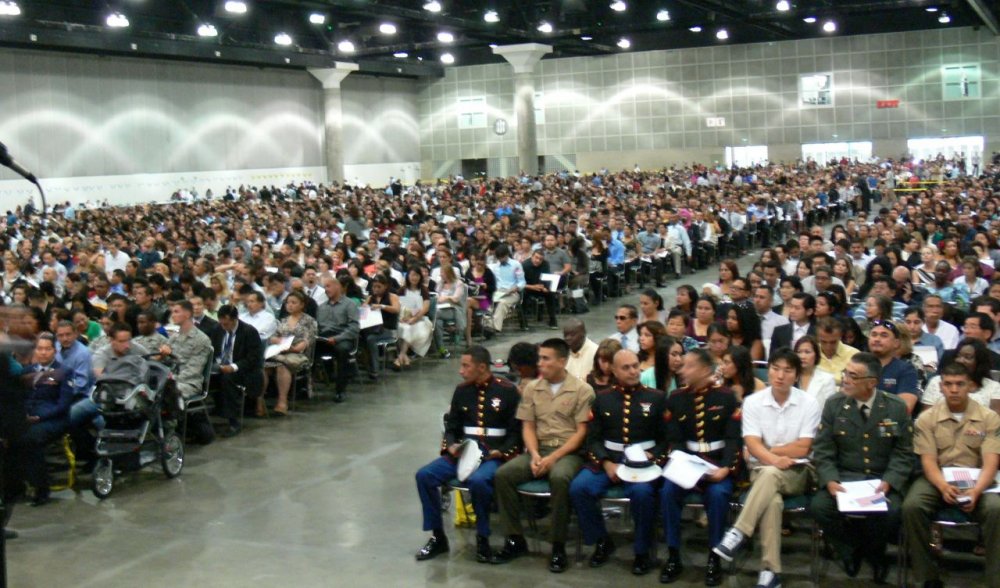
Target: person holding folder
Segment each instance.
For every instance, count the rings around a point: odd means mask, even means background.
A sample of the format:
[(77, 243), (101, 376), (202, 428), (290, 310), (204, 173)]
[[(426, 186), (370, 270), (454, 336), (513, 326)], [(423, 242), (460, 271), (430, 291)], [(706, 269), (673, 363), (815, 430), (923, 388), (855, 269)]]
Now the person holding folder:
[[(889, 540), (897, 536), (901, 520), (901, 506), (907, 481), (914, 464), (912, 426), (903, 399), (876, 389), (881, 375), (881, 362), (871, 353), (858, 353), (851, 358), (843, 372), (842, 391), (829, 398), (824, 405), (818, 433), (814, 443), (814, 461), (820, 489), (812, 498), (810, 511), (843, 564), (845, 573), (852, 578), (859, 573), (862, 556), (867, 554), (873, 569), (875, 583), (884, 583), (890, 564), (884, 553)], [(871, 479), (877, 483), (875, 493), (884, 496), (888, 508), (886, 514), (878, 513), (859, 518), (856, 514), (850, 518), (838, 509), (837, 494), (844, 492), (843, 482), (851, 482)], [(863, 544), (851, 540), (863, 536), (866, 540)]]

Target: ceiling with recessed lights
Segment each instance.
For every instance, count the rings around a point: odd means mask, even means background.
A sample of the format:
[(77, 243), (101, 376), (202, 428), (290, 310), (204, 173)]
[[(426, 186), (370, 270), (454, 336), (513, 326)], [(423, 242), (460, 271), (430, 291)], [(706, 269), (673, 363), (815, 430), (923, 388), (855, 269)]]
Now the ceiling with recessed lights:
[(716, 45), (968, 26), (987, 27), (996, 34), (1000, 9), (994, 0), (370, 0), (0, 0), (0, 46), (20, 47), (283, 67), (320, 67), (336, 61), (358, 62), (362, 73), (410, 76), (439, 75), (445, 65), (468, 65), (503, 61), (492, 53), (490, 45), (535, 42), (553, 45), (552, 58)]

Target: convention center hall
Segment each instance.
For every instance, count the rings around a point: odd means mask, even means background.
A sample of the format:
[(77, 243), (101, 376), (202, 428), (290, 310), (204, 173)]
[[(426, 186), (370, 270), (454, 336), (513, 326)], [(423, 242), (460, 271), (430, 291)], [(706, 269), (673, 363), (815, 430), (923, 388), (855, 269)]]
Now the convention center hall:
[(0, 584), (0, 588), (445, 588), (657, 586), (751, 588), (1000, 588), (1000, 2), (985, 0), (0, 0)]

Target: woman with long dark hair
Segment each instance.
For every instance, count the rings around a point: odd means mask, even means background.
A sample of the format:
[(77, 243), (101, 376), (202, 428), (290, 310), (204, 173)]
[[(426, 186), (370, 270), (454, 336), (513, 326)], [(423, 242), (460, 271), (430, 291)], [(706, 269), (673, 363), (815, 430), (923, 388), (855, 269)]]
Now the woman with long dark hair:
[[(947, 352), (943, 358), (939, 371), (952, 363), (960, 363), (965, 367), (973, 382), (975, 388), (969, 395), (970, 400), (974, 400), (984, 407), (1000, 412), (1000, 383), (990, 378), (991, 364), (990, 351), (979, 339), (965, 338), (960, 341), (954, 352)], [(932, 406), (944, 398), (941, 389), (941, 376), (935, 376), (928, 383), (921, 397), (921, 403), (926, 407)]]
[(731, 390), (741, 402), (747, 396), (766, 387), (765, 383), (755, 377), (751, 357), (746, 348), (734, 344), (725, 351), (719, 364), (719, 372), (723, 385)]
[(732, 344), (742, 346), (749, 351), (752, 359), (756, 361), (763, 361), (765, 353), (763, 343), (761, 339), (761, 331), (760, 318), (751, 307), (733, 306), (728, 309), (725, 323), (731, 335)]
[(655, 363), (657, 359), (656, 346), (660, 337), (666, 336), (666, 330), (663, 324), (657, 321), (646, 321), (638, 325), (637, 330), (639, 338), (639, 345), (640, 349), (638, 354), (640, 362), (641, 376), (640, 380), (643, 384), (651, 387), (655, 379), (654, 374)]

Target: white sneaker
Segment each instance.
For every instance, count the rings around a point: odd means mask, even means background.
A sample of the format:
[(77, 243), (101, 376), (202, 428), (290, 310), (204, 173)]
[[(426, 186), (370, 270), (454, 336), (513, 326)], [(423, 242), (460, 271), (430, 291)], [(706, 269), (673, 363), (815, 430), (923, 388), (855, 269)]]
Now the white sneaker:
[(731, 562), (742, 547), (746, 538), (744, 534), (734, 526), (727, 530), (719, 544), (714, 547), (712, 551), (726, 561)]
[(756, 588), (781, 588), (781, 579), (779, 574), (777, 574), (770, 570), (762, 570), (759, 575)]

